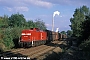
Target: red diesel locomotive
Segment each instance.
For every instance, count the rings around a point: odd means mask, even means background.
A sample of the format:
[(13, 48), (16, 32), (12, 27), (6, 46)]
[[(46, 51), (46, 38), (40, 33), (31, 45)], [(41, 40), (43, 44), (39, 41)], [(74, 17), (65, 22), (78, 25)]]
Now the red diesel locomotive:
[(21, 47), (25, 47), (36, 46), (44, 44), (55, 40), (60, 40), (62, 38), (62, 34), (60, 34), (60, 33), (48, 30), (46, 30), (44, 31), (37, 28), (33, 28), (26, 30), (22, 30), (21, 36), (19, 42), (19, 46)]

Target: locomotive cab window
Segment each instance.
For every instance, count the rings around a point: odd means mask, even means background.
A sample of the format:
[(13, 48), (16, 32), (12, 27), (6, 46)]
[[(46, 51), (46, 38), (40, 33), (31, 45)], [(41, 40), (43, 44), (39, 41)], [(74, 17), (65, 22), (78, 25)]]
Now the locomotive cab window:
[(29, 28), (32, 30), (33, 30), (33, 28)]
[(37, 28), (35, 28), (38, 33), (39, 31), (39, 29)]

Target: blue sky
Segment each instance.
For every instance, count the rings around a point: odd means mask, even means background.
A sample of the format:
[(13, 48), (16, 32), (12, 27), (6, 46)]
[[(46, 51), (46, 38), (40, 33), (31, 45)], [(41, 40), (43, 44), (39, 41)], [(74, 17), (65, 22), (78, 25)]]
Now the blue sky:
[(59, 17), (57, 14), (54, 18), (54, 23), (55, 21), (54, 26), (54, 31), (57, 29), (55, 28), (59, 28), (59, 31), (63, 31), (63, 30), (65, 31), (70, 30), (70, 26), (69, 28), (70, 22), (70, 18), (73, 16), (75, 9), (80, 7), (84, 5), (85, 5), (90, 8), (90, 0), (0, 0), (0, 16), (3, 16), (5, 14), (9, 16), (12, 14), (19, 12), (19, 13), (24, 15), (26, 20), (34, 20), (34, 21), (39, 18), (44, 21), (46, 26), (47, 26), (47, 29), (52, 30), (52, 16), (53, 14), (57, 9), (60, 13)]

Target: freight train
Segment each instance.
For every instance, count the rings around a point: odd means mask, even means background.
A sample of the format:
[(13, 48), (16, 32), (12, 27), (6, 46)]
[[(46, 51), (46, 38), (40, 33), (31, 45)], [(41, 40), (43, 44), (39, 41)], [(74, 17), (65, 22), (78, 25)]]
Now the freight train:
[(37, 28), (29, 28), (31, 29), (23, 30), (22, 30), (20, 39), (19, 40), (19, 46), (21, 47), (25, 47), (36, 46), (44, 44), (49, 43), (56, 40), (62, 40), (62, 38), (66, 38), (66, 35), (58, 33), (59, 32), (49, 31), (51, 30), (46, 30), (44, 31)]

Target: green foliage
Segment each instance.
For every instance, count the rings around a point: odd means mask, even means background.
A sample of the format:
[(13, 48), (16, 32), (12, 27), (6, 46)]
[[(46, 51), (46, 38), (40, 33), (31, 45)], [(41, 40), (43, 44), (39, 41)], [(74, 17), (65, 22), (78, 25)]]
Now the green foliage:
[(90, 58), (90, 36), (87, 40), (80, 44), (79, 48), (80, 48), (81, 51), (82, 49), (84, 59), (87, 60), (89, 60)]
[(71, 25), (70, 24), (71, 29), (73, 32), (73, 36), (80, 38), (78, 40), (77, 38), (79, 47), (81, 49), (83, 53), (83, 58), (84, 56), (85, 60), (89, 60), (90, 58), (90, 12), (89, 8), (86, 7), (86, 6), (82, 6), (84, 7), (81, 7), (75, 10), (75, 12), (73, 16), (74, 17), (70, 19)]
[(13, 39), (16, 38), (20, 37), (21, 31), (25, 28), (22, 28), (16, 27), (12, 29), (11, 32)]
[(87, 17), (86, 15), (86, 19), (82, 24), (82, 36), (83, 40), (89, 39), (88, 38), (90, 35), (90, 13)]
[(37, 19), (35, 23), (35, 26), (40, 29), (42, 30), (46, 30), (45, 22), (44, 22), (39, 19)]
[(73, 32), (73, 36), (80, 37), (81, 35), (82, 27), (81, 29), (82, 25), (82, 21), (83, 23), (85, 19), (85, 15), (87, 15), (89, 11), (89, 10), (90, 9), (85, 6), (82, 7), (77, 9), (75, 9), (74, 15), (73, 13), (73, 18), (70, 19), (71, 25), (70, 24), (71, 29)]
[(36, 26), (35, 22), (34, 22), (31, 20), (30, 19), (27, 23), (27, 27), (30, 28), (35, 28)]
[(20, 14), (18, 13), (16, 14), (12, 14), (10, 18), (9, 16), (9, 22), (8, 22), (10, 27), (24, 27), (26, 23), (26, 21), (23, 15), (24, 14)]
[(82, 7), (75, 9), (75, 11), (73, 15), (73, 18), (70, 19), (71, 25), (70, 26), (73, 33), (72, 36), (75, 37), (79, 38), (78, 41), (78, 45), (83, 41), (85, 40), (83, 39), (87, 39), (89, 35), (90, 34), (86, 34), (90, 32), (85, 32), (88, 30), (89, 31), (88, 27), (89, 29), (89, 20), (87, 23), (86, 19), (87, 20), (86, 16), (89, 14), (89, 8), (86, 7), (88, 6), (82, 6)]
[(88, 39), (82, 43), (81, 43), (79, 47), (80, 47), (80, 49), (84, 50), (82, 51), (86, 51), (90, 52), (90, 38)]
[(2, 43), (0, 43), (0, 52), (3, 52), (5, 48), (5, 45)]
[[(2, 39), (3, 39), (3, 42), (7, 48), (7, 49), (10, 49), (13, 48), (15, 46), (15, 41), (18, 41), (19, 39), (18, 38), (19, 38), (22, 30), (22, 29), (24, 29), (24, 28), (15, 27), (15, 28), (7, 28), (7, 29), (3, 30), (2, 34), (3, 34), (3, 38)], [(18, 39), (18, 40), (15, 39)], [(15, 40), (15, 41), (14, 41)]]
[(62, 31), (59, 33), (66, 34), (66, 32), (64, 31)]
[(71, 37), (73, 33), (71, 30), (68, 30), (67, 33), (67, 37)]
[(14, 46), (13, 39), (11, 32), (11, 29), (7, 29), (3, 31), (3, 36), (4, 34), (3, 41), (3, 42), (7, 48), (8, 49), (12, 48)]
[(7, 28), (8, 26), (8, 16), (6, 15), (3, 16), (5, 17), (0, 17), (0, 28)]

